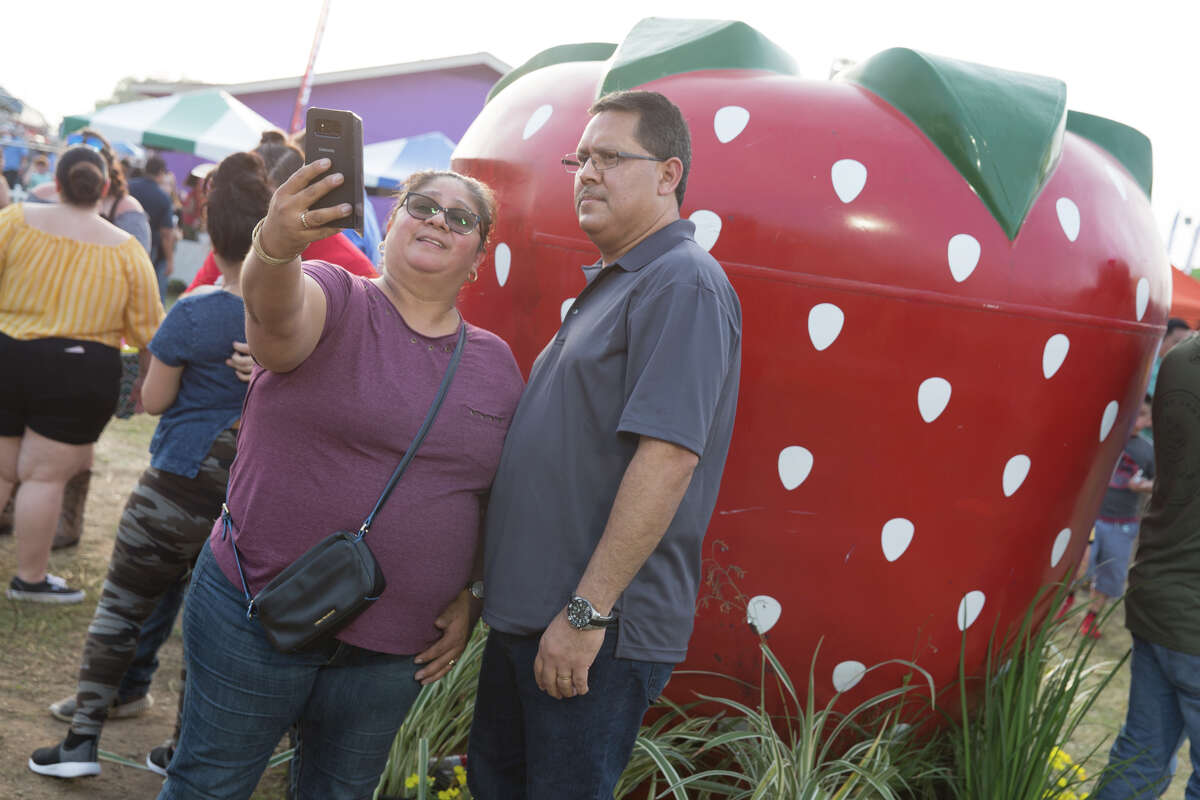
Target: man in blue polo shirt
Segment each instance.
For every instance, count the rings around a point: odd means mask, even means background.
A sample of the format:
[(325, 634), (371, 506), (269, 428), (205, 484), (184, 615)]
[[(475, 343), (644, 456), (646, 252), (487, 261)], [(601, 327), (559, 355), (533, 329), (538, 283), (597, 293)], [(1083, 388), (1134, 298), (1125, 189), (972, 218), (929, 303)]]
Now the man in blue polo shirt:
[(694, 239), (694, 225), (679, 215), (691, 158), (690, 135), (679, 109), (659, 93), (635, 91), (607, 95), (596, 102), (576, 151), (562, 160), (574, 176), (574, 197), (580, 227), (600, 250), (600, 261), (584, 270), (588, 286), (577, 296), (558, 333), (538, 357), (507, 437), (489, 505), (485, 542), (484, 619), (492, 628), (484, 655), (469, 751), (471, 790), (481, 800), (608, 797), (627, 762), (644, 712), (665, 686), (674, 664), (684, 659), (693, 624), (704, 534), (714, 507), (732, 431), (740, 372), (741, 306), (721, 267)]

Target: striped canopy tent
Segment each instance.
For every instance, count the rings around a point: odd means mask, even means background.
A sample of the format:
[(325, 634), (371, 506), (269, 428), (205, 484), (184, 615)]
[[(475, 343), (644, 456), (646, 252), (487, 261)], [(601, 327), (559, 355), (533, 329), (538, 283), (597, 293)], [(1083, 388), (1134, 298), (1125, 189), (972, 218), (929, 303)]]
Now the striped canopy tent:
[(263, 132), (278, 127), (223, 90), (209, 89), (108, 106), (87, 114), (67, 116), (62, 123), (62, 136), (84, 127), (95, 129), (112, 141), (125, 142), (149, 148), (187, 153), (216, 162), (232, 153), (251, 149), (258, 144)]
[(386, 190), (399, 188), (413, 172), (424, 169), (448, 169), (455, 143), (439, 131), (416, 136), (375, 143), (364, 147), (364, 179), (366, 187)]

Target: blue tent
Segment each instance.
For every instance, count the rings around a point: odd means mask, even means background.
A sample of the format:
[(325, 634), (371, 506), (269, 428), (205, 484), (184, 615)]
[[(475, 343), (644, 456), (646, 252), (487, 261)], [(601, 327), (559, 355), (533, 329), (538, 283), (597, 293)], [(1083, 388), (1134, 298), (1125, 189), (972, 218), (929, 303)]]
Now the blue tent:
[(387, 190), (399, 188), (412, 172), (424, 169), (449, 169), (451, 155), (455, 147), (455, 143), (439, 131), (416, 136), (375, 143), (364, 146), (364, 177), (366, 187)]

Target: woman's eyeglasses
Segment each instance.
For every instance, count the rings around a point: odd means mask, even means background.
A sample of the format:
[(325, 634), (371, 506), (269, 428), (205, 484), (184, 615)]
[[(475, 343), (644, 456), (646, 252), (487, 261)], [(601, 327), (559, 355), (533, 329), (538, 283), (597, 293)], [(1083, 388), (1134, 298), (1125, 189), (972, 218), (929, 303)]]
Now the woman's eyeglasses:
[(481, 221), (480, 217), (470, 210), (459, 208), (446, 208), (442, 207), (430, 197), (410, 191), (405, 197), (404, 204), (410, 216), (419, 220), (428, 220), (440, 213), (444, 215), (445, 223), (453, 232), (464, 235), (469, 234), (477, 228)]

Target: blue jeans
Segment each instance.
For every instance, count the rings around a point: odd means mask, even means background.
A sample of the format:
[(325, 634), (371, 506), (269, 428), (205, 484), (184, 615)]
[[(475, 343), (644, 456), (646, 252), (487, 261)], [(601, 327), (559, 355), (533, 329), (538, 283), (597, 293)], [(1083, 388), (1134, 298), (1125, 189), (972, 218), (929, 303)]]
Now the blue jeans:
[(639, 661), (615, 657), (617, 630), (609, 630), (588, 675), (589, 693), (562, 700), (553, 699), (536, 686), (533, 667), (541, 635), (517, 636), (491, 630), (483, 656), (468, 752), (468, 781), (473, 797), (479, 800), (611, 800), (613, 788), (627, 764), (645, 712), (662, 691), (672, 672), (673, 664)]
[(161, 598), (144, 624), (138, 637), (135, 655), (119, 685), (118, 698), (123, 702), (142, 697), (149, 693), (153, 676), (158, 666), (157, 654), (160, 647), (170, 636), (186, 590), (186, 581), (181, 581)]
[(157, 280), (160, 297), (160, 301), (165, 302), (166, 291), (169, 280), (166, 270), (167, 265), (165, 257), (161, 257), (158, 261), (154, 263), (154, 268)]
[(188, 672), (181, 737), (158, 800), (181, 798), (250, 798), (276, 745), (294, 722), (300, 724), (302, 753), (298, 783), (300, 800), (358, 800), (372, 797), (397, 731), (420, 690), (412, 657), (379, 653), (333, 641), (305, 653), (285, 654), (274, 651), (257, 621), (246, 620), (244, 595), (225, 578), (206, 543), (197, 561), (184, 612), (184, 641)]
[(1139, 526), (1138, 522), (1115, 522), (1099, 519), (1094, 522), (1095, 538), (1091, 548), (1088, 575), (1093, 581), (1093, 589), (1111, 599), (1125, 594), (1126, 578)]
[(1185, 790), (1185, 800), (1200, 800), (1200, 656), (1187, 654), (1150, 643), (1134, 634), (1130, 673), (1130, 694), (1126, 720), (1110, 752), (1108, 769), (1098, 790), (1091, 795), (1092, 800), (1124, 800), (1157, 798), (1169, 785), (1172, 774), (1172, 760), (1184, 734), (1189, 738), (1193, 772)]

